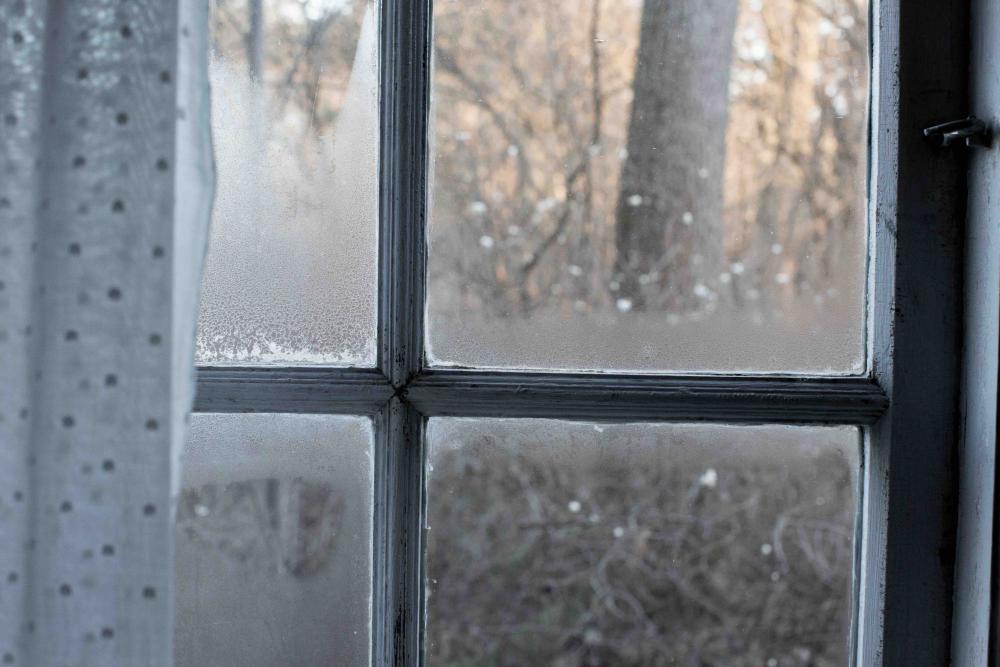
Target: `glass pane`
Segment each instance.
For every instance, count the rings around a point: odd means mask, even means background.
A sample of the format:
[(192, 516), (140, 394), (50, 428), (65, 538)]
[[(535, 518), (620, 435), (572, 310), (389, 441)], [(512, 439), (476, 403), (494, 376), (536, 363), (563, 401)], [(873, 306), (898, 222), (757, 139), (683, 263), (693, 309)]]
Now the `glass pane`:
[(854, 428), (740, 427), (697, 425), (600, 425), (538, 420), (478, 420), (434, 419), (429, 424), (428, 501), (428, 653), (434, 665), (726, 665), (751, 667), (789, 665), (848, 665), (860, 441)]
[(375, 362), (377, 208), (378, 198), (377, 22), (373, 2), (364, 0), (214, 0), (212, 19), (213, 33), (211, 67), (213, 126), (218, 182), (197, 342), (198, 360), (203, 363), (316, 363), (372, 366)]
[(441, 365), (655, 371), (854, 373), (863, 371), (866, 127), (868, 72), (867, 2), (857, 0), (437, 0), (435, 5), (434, 150), (429, 269), (428, 337), (432, 361)]
[(270, 667), (276, 665), (369, 665), (370, 643), (373, 487), (371, 422), (363, 418), (305, 415), (197, 414), (192, 417), (190, 436), (183, 458), (183, 486), (178, 505), (176, 522), (176, 608), (175, 661), (181, 667)]

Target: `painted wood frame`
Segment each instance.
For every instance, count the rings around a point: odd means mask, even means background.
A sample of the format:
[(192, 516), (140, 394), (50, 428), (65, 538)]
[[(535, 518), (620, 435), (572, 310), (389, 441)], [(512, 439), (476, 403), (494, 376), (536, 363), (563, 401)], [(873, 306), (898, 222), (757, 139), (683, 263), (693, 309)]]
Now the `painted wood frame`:
[(997, 510), (997, 465), (998, 393), (1000, 345), (1000, 209), (995, 192), (1000, 178), (1000, 154), (997, 150), (997, 130), (1000, 119), (1000, 70), (997, 66), (996, 52), (1000, 33), (1000, 5), (994, 0), (971, 0), (970, 17), (969, 112), (987, 123), (993, 134), (992, 150), (977, 148), (968, 151), (968, 210), (965, 239), (964, 332), (959, 464), (958, 517), (952, 652), (952, 665), (996, 665), (998, 661), (998, 551), (996, 547), (1000, 533)]
[(524, 372), (429, 368), (424, 359), (424, 314), (432, 0), (381, 0), (381, 83), (379, 352), (377, 369), (220, 367), (199, 369), (197, 412), (299, 412), (370, 415), (375, 423), (375, 520), (372, 665), (421, 665), (424, 660), (424, 427), (432, 416), (531, 417), (612, 421), (698, 421), (728, 423), (849, 424), (865, 426), (863, 483), (856, 571), (857, 610), (852, 652), (858, 665), (940, 666), (949, 663), (955, 530), (956, 443), (962, 300), (962, 251), (965, 192), (962, 149), (937, 149), (922, 137), (921, 128), (966, 114), (967, 7), (964, 0), (928, 3), (876, 0), (871, 10), (872, 78), (871, 99), (868, 324), (868, 372), (858, 377), (824, 377)]

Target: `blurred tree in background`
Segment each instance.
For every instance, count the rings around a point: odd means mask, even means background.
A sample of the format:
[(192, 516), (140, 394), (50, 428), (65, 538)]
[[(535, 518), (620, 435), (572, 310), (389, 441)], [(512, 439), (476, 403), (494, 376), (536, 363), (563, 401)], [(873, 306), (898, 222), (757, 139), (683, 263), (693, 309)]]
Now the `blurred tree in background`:
[(735, 303), (775, 314), (788, 300), (824, 301), (837, 296), (829, 287), (852, 286), (863, 229), (864, 163), (868, 57), (865, 4), (856, 0), (716, 0), (710, 3), (624, 0), (568, 0), (546, 3), (506, 0), (473, 3), (439, 0), (435, 13), (436, 99), (435, 171), (432, 237), (434, 251), (448, 256), (432, 265), (432, 289), (459, 291), (462, 308), (510, 314), (545, 306), (589, 312), (612, 306), (626, 311), (642, 302), (647, 309), (679, 314)]
[[(729, 83), (733, 38), (738, 6), (737, 0), (644, 0), (640, 24), (640, 37), (632, 86), (632, 104), (615, 218), (616, 261), (614, 277), (621, 306), (643, 310), (648, 306), (678, 312), (700, 307), (701, 296), (694, 287), (716, 278), (721, 269), (723, 181), (726, 150), (725, 141), (729, 103)], [(593, 65), (599, 64), (599, 0), (593, 0)], [(595, 92), (594, 114), (603, 102)], [(600, 69), (594, 69), (591, 78), (600, 80)]]
[[(786, 342), (832, 330), (831, 338), (858, 337), (864, 280), (865, 137), (867, 116), (867, 9), (863, 0), (648, 0), (476, 0), (436, 0), (434, 14), (430, 285), (431, 313), (462, 321), (507, 319), (544, 312), (557, 319), (590, 314), (633, 315), (635, 333), (725, 311), (719, 325), (788, 321)], [(334, 358), (341, 354), (319, 333), (352, 292), (328, 293), (320, 284), (339, 245), (318, 251), (316, 239), (344, 239), (344, 248), (372, 234), (370, 217), (344, 214), (361, 204), (330, 188), (330, 172), (360, 172), (366, 184), (374, 165), (349, 162), (368, 153), (355, 146), (335, 159), (337, 120), (347, 100), (353, 73), (372, 65), (354, 62), (369, 2), (365, 0), (214, 0), (214, 64), (217, 105), (216, 144), (225, 147), (216, 223), (236, 220), (273, 253), (209, 262), (208, 300), (217, 310), (256, 299), (301, 304), (281, 322), (247, 322), (254, 306), (231, 307), (239, 327), (206, 318), (200, 348), (204, 359), (253, 358), (275, 347)], [(362, 269), (340, 258), (339, 281), (357, 280)], [(212, 255), (239, 254), (240, 248), (218, 245)], [(341, 132), (355, 139), (363, 129), (355, 122)], [(225, 263), (232, 275), (214, 276), (212, 269)], [(363, 350), (359, 331), (348, 344)], [(250, 102), (233, 107), (241, 92)]]

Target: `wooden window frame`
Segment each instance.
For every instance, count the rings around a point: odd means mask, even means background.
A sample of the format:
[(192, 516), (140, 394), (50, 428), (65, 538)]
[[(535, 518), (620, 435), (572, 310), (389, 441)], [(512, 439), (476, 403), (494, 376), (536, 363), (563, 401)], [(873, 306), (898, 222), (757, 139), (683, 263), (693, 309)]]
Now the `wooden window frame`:
[(871, 77), (867, 371), (860, 376), (690, 375), (466, 370), (428, 367), (424, 358), (428, 152), (432, 0), (380, 0), (381, 111), (378, 336), (378, 367), (370, 369), (318, 367), (201, 367), (195, 412), (311, 413), (369, 415), (375, 423), (375, 478), (372, 665), (423, 665), (424, 658), (425, 423), (434, 416), (543, 417), (575, 420), (809, 424), (853, 424), (864, 428), (862, 485), (855, 571), (856, 593), (852, 656), (855, 665), (947, 665), (950, 648), (955, 527), (955, 465), (962, 300), (961, 267), (965, 195), (962, 151), (936, 149), (922, 137), (921, 128), (965, 114), (966, 94), (967, 9), (965, 0), (944, 0), (934, 3), (874, 0), (871, 9)]

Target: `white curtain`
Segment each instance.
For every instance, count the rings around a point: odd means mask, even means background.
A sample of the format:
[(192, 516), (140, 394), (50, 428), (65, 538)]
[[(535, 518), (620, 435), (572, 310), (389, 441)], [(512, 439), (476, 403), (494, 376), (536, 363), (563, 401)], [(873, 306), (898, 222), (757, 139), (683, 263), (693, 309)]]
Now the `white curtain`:
[(168, 665), (171, 660), (172, 515), (178, 471), (176, 463), (193, 391), (192, 357), (199, 283), (214, 181), (210, 139), (207, 72), (207, 2), (203, 0), (0, 0), (0, 665)]

